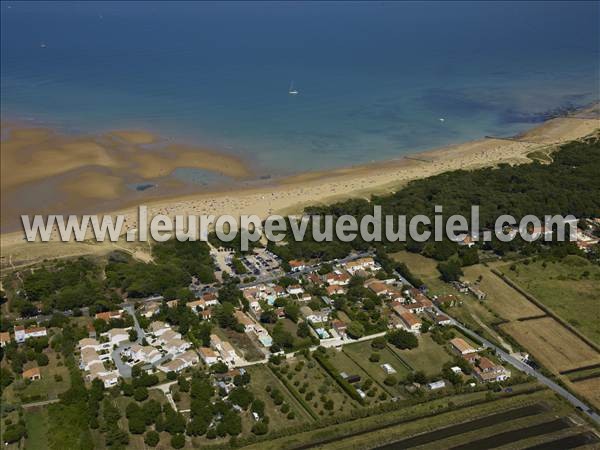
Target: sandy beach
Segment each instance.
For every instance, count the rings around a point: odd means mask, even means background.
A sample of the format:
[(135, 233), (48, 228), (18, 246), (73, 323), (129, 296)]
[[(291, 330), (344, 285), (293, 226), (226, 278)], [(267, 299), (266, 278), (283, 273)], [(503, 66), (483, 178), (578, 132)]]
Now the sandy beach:
[[(446, 147), (388, 161), (324, 172), (311, 172), (281, 179), (266, 181), (261, 185), (245, 188), (225, 189), (141, 202), (148, 206), (150, 214), (184, 215), (193, 214), (233, 215), (255, 214), (263, 218), (272, 213), (286, 214), (299, 212), (307, 205), (330, 202), (351, 197), (364, 197), (396, 190), (409, 181), (457, 169), (467, 170), (504, 163), (515, 164), (531, 162), (527, 155), (535, 151), (551, 152), (558, 144), (586, 136), (600, 128), (600, 121), (589, 109), (573, 116), (553, 119), (533, 128), (515, 139), (488, 138)], [(175, 155), (172, 160), (160, 153), (148, 155), (137, 146), (158, 141), (152, 134), (119, 132), (111, 134), (127, 143), (132, 154), (129, 159), (122, 154), (115, 156), (110, 147), (94, 147), (88, 140), (87, 145), (72, 144), (72, 148), (63, 146), (53, 150), (42, 149), (28, 150), (38, 156), (44, 152), (45, 157), (58, 159), (58, 166), (73, 166), (61, 153), (65, 148), (76, 153), (80, 164), (93, 162), (109, 169), (119, 168), (134, 161), (133, 170), (148, 176), (184, 164), (188, 167), (200, 166), (215, 169), (227, 166), (233, 175), (239, 177), (249, 174), (242, 167), (242, 162), (228, 160), (229, 156), (204, 153), (200, 156), (192, 151), (173, 146)], [(21, 231), (2, 234), (2, 265), (24, 262), (28, 259), (55, 256), (60, 246), (40, 243), (32, 244), (23, 242), (23, 233)], [(80, 174), (62, 187), (73, 194), (84, 181), (93, 194), (84, 198), (112, 198), (121, 194), (118, 171), (91, 177)], [(7, 185), (18, 186), (22, 179), (47, 176), (55, 170), (55, 165), (44, 168), (38, 167), (26, 174), (9, 174)], [(110, 211), (110, 214), (125, 214), (127, 229), (136, 228), (137, 202)], [(40, 142), (49, 139), (48, 131), (36, 129), (17, 134), (17, 142)], [(4, 172), (4, 159), (12, 159), (12, 163), (21, 162), (22, 154), (17, 154), (14, 144), (6, 150), (3, 142), (3, 191), (5, 187)], [(67, 254), (92, 252), (91, 244), (63, 245)], [(93, 251), (107, 251), (116, 247), (112, 244), (96, 244)]]

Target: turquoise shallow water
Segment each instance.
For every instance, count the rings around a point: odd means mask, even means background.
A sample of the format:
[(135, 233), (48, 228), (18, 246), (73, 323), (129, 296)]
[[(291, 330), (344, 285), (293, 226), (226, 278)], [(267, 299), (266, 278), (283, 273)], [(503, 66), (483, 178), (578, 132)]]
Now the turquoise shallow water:
[[(527, 128), (556, 108), (583, 105), (599, 99), (599, 14), (597, 2), (493, 2), (245, 3), (112, 2), (40, 3), (1, 2), (1, 81), (3, 118), (25, 120), (75, 132), (98, 132), (118, 128), (147, 129), (171, 138), (233, 152), (253, 161), (260, 173), (278, 175), (398, 157), (411, 152), (490, 135), (512, 135)], [(287, 93), (292, 79), (300, 94), (292, 96)], [(186, 179), (195, 177), (184, 169), (176, 174)]]

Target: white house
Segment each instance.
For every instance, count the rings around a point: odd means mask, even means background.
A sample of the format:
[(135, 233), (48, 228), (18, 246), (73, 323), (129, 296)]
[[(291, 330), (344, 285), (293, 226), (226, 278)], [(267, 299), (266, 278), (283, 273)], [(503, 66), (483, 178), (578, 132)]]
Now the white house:
[(47, 332), (45, 327), (31, 327), (26, 329), (22, 326), (15, 326), (14, 328), (15, 340), (18, 344), (26, 341), (27, 339), (47, 336)]
[(154, 336), (159, 337), (166, 331), (171, 329), (169, 325), (161, 321), (154, 321), (156, 322), (152, 322), (149, 326), (149, 332), (154, 335)]
[(306, 265), (303, 261), (297, 260), (290, 260), (289, 262), (290, 268), (292, 272), (296, 272), (304, 270), (307, 266)]
[(310, 307), (306, 306), (302, 306), (300, 309), (301, 314), (305, 317), (306, 320), (314, 324), (317, 323), (323, 323), (329, 321), (329, 315), (328, 311), (324, 310), (318, 311), (313, 311)]
[(296, 295), (303, 294), (304, 292), (303, 288), (300, 285), (296, 284), (295, 285), (291, 285), (287, 287), (287, 290), (288, 294), (292, 295)]
[(133, 344), (129, 350), (130, 356), (137, 362), (141, 361), (142, 362), (150, 364), (154, 364), (160, 360), (162, 356), (158, 350), (151, 346), (142, 346), (138, 344)]
[(103, 334), (102, 335), (108, 338), (112, 346), (119, 346), (120, 344), (129, 340), (129, 332), (128, 332), (130, 328), (114, 328)]
[(427, 388), (430, 390), (434, 390), (444, 388), (445, 386), (445, 382), (442, 380), (437, 380), (439, 381), (432, 382), (427, 384)]
[(88, 380), (99, 379), (101, 380), (106, 388), (114, 387), (118, 382), (119, 376), (118, 371), (114, 370), (107, 370), (101, 362), (97, 362), (89, 366), (89, 373), (87, 376)]
[(178, 373), (185, 369), (194, 365), (198, 363), (199, 359), (198, 355), (194, 351), (190, 350), (176, 357), (172, 360), (158, 367), (158, 369), (165, 373), (172, 372)]
[(217, 354), (211, 348), (207, 347), (200, 347), (199, 352), (201, 358), (204, 362), (205, 364), (210, 365), (214, 364), (214, 363), (218, 362), (219, 358)]
[(178, 338), (174, 338), (163, 342), (163, 349), (172, 355), (176, 355), (184, 352), (191, 347), (190, 343), (184, 340)]

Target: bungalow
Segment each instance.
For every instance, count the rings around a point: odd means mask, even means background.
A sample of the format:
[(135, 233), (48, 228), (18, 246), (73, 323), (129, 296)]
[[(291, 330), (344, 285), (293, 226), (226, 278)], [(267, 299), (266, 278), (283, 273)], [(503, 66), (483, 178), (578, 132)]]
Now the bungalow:
[(363, 257), (347, 263), (345, 265), (346, 270), (352, 275), (359, 270), (378, 270), (379, 268), (372, 257)]
[(167, 301), (167, 306), (170, 308), (174, 308), (178, 306), (179, 301), (178, 299), (174, 299), (174, 300)]
[(11, 337), (9, 332), (0, 332), (0, 346), (3, 347), (7, 345), (7, 344), (11, 342)]
[(90, 381), (97, 379), (101, 380), (106, 388), (109, 388), (116, 385), (118, 382), (119, 374), (118, 376), (118, 371), (114, 370), (113, 371), (107, 370), (101, 362), (96, 362), (92, 364), (88, 367), (89, 374), (85, 377)]
[(287, 287), (287, 293), (291, 295), (297, 295), (302, 294), (304, 293), (304, 289), (299, 285), (298, 284), (294, 284)]
[(424, 307), (420, 301), (415, 300), (411, 301), (409, 300), (408, 302), (404, 304), (404, 308), (414, 314), (421, 313), (423, 313), (425, 308)]
[(461, 338), (453, 338), (450, 342), (454, 350), (460, 355), (466, 355), (476, 353), (478, 351), (474, 348), (463, 339)]
[(325, 280), (330, 286), (345, 286), (349, 284), (351, 277), (347, 272), (343, 272), (338, 270), (330, 273), (326, 275)]
[(301, 295), (301, 296), (298, 300), (298, 301), (303, 302), (309, 302), (312, 300), (312, 296), (308, 293), (305, 293)]
[(99, 363), (102, 364), (100, 357), (94, 348), (89, 348), (82, 349), (80, 353), (80, 368), (84, 370), (89, 370), (90, 366), (95, 363)]
[(108, 337), (109, 340), (112, 346), (119, 346), (120, 344), (129, 340), (129, 334), (128, 330), (131, 328), (114, 328), (101, 335)]
[(170, 326), (161, 321), (153, 321), (149, 326), (149, 332), (155, 336), (155, 337), (159, 337), (168, 330), (171, 330)]
[(175, 339), (181, 339), (181, 334), (171, 329), (167, 329), (162, 333), (158, 339), (159, 343), (163, 344), (163, 345), (168, 341)]
[(214, 363), (218, 362), (218, 356), (211, 348), (207, 347), (200, 347), (199, 349), (199, 353), (201, 358), (204, 362), (205, 364), (210, 365), (214, 364)]
[(226, 363), (231, 364), (235, 363), (238, 357), (237, 353), (236, 353), (234, 348), (229, 342), (225, 341), (222, 342), (221, 351), (221, 355), (223, 359)]
[(396, 373), (396, 371), (389, 363), (385, 363), (380, 366), (388, 376), (389, 375)]
[(133, 344), (129, 350), (129, 353), (133, 359), (137, 362), (142, 362), (150, 364), (154, 364), (159, 361), (162, 357), (161, 353), (158, 350), (151, 346), (142, 346), (138, 344)]
[(305, 262), (298, 260), (290, 260), (288, 263), (292, 272), (296, 272), (304, 270), (307, 267)]
[(201, 311), (205, 309), (206, 306), (206, 302), (202, 299), (198, 299), (200, 300), (193, 301), (186, 303), (186, 306), (191, 309), (191, 311), (197, 314)]
[(207, 308), (200, 313), (200, 318), (203, 320), (209, 320), (212, 318), (213, 310), (212, 308)]
[(192, 366), (197, 364), (198, 363), (200, 359), (198, 355), (195, 351), (191, 350), (187, 350), (182, 354), (177, 356), (175, 359), (179, 359), (182, 360), (188, 364), (188, 366)]
[(247, 315), (242, 311), (240, 310), (236, 310), (234, 314), (234, 316), (238, 322), (239, 323), (244, 326), (244, 331), (247, 333), (251, 332), (255, 330), (255, 322)]
[(443, 326), (447, 326), (452, 325), (452, 320), (447, 316), (443, 314), (437, 314), (434, 318), (436, 325)]
[(31, 381), (38, 380), (42, 379), (41, 378), (41, 373), (39, 367), (34, 367), (23, 371), (22, 375), (23, 379), (27, 379)]
[(169, 354), (176, 355), (181, 353), (185, 351), (191, 347), (191, 343), (176, 337), (163, 341), (163, 349), (167, 351)]
[(323, 285), (323, 283), (324, 283), (320, 275), (314, 272), (312, 272), (307, 276), (307, 280), (312, 284), (319, 287)]
[(150, 318), (152, 317), (160, 311), (160, 303), (159, 303), (155, 301), (150, 301), (148, 302), (147, 302), (143, 305), (141, 315), (146, 318)]
[(237, 355), (234, 349), (229, 342), (221, 340), (215, 333), (210, 335), (211, 346), (220, 354), (222, 359), (227, 363), (233, 363), (237, 360)]
[(202, 298), (204, 301), (206, 306), (215, 306), (219, 304), (218, 297), (216, 293), (212, 292), (208, 292), (204, 294), (203, 294)]
[(387, 295), (390, 289), (390, 287), (386, 284), (378, 280), (374, 280), (372, 281), (364, 284), (367, 284), (367, 288), (377, 295), (382, 296)]
[(340, 337), (345, 338), (347, 334), (347, 324), (344, 322), (338, 319), (331, 321), (331, 325), (333, 329), (337, 332)]
[(105, 321), (109, 321), (112, 319), (121, 319), (123, 314), (123, 310), (115, 310), (117, 311), (112, 311), (102, 312), (95, 314), (95, 319), (100, 319)]
[(480, 290), (478, 287), (470, 285), (467, 290), (479, 300), (484, 300), (486, 297), (486, 293)]
[(511, 377), (511, 372), (501, 365), (497, 365), (486, 357), (481, 357), (474, 368), (474, 372), (475, 376), (479, 381), (484, 382), (494, 382), (503, 381)]
[(179, 359), (174, 359), (170, 361), (159, 366), (158, 365), (158, 369), (165, 373), (173, 372), (178, 373), (185, 369), (187, 367), (186, 366), (185, 362)]
[(115, 370), (113, 371), (103, 371), (105, 372), (99, 374), (98, 378), (102, 381), (106, 389), (114, 386), (117, 385), (119, 377), (118, 373), (119, 372)]
[(90, 338), (82, 338), (78, 343), (80, 350), (81, 350), (88, 348), (92, 348), (95, 352), (101, 345), (96, 339)]
[(403, 326), (406, 330), (414, 333), (418, 333), (421, 329), (422, 323), (414, 314), (403, 307), (397, 305), (393, 307), (395, 313), (397, 314), (401, 321)]
[(439, 381), (432, 382), (427, 384), (427, 388), (430, 390), (434, 390), (444, 388), (445, 386), (445, 382), (442, 380), (437, 380)]
[(15, 326), (14, 328), (15, 340), (18, 344), (26, 341), (27, 339), (47, 336), (47, 332), (45, 327), (31, 327), (26, 329), (22, 326)]
[(331, 285), (326, 287), (326, 291), (328, 295), (335, 295), (344, 294), (346, 290), (343, 286), (335, 285)]
[(323, 323), (328, 321), (329, 317), (329, 312), (323, 310), (314, 312), (309, 306), (303, 306), (300, 308), (300, 312), (304, 318), (313, 324), (318, 323)]

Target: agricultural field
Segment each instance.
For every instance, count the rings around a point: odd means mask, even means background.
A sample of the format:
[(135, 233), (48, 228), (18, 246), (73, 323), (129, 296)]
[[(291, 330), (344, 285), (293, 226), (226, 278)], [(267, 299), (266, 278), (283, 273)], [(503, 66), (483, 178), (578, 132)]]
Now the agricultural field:
[(312, 412), (312, 416), (316, 418), (320, 416), (325, 417), (347, 412), (358, 407), (358, 403), (350, 398), (336, 382), (332, 377), (328, 375), (315, 359), (308, 360), (303, 356), (298, 356), (292, 360), (282, 363), (277, 369), (280, 377), (286, 380), (286, 384), (294, 391), (297, 398), (301, 398), (305, 406)]
[[(371, 448), (408, 439), (415, 435), (424, 441), (421, 446), (416, 440), (410, 447), (427, 448), (449, 448), (447, 439), (455, 439), (455, 444), (460, 445), (474, 438), (478, 439), (499, 434), (508, 429), (523, 428), (574, 415), (574, 411), (567, 405), (555, 397), (548, 389), (536, 392), (514, 396), (499, 394), (486, 401), (487, 392), (475, 392), (437, 399), (415, 405), (403, 406), (393, 411), (284, 437), (250, 446), (250, 449), (271, 450), (308, 445), (331, 449), (354, 449)], [(542, 428), (541, 433), (519, 442), (547, 442), (563, 436), (589, 433), (589, 427), (574, 424), (584, 422), (576, 418), (574, 423), (569, 421), (567, 427), (551, 434), (545, 434), (550, 430)], [(454, 405), (448, 411), (448, 405)], [(481, 428), (482, 434), (476, 434)]]
[[(433, 449), (459, 448), (463, 450), (473, 450), (507, 445), (508, 448), (523, 447), (552, 441), (565, 437), (590, 431), (587, 426), (577, 425), (568, 418), (572, 410), (560, 402), (549, 399), (538, 403), (524, 403), (520, 405), (516, 398), (508, 401), (495, 401), (490, 403), (438, 415), (411, 422), (394, 425), (369, 433), (361, 434), (327, 444), (328, 448), (335, 449), (355, 448), (353, 449), (371, 448), (376, 444), (383, 449), (410, 448), (415, 447)], [(509, 410), (506, 404), (512, 405)], [(547, 397), (535, 395), (542, 398)]]
[(390, 345), (387, 347), (402, 360), (416, 371), (423, 371), (427, 376), (436, 375), (440, 373), (444, 364), (453, 358), (444, 347), (434, 342), (428, 334), (423, 334), (419, 336), (419, 344), (417, 348), (409, 350), (402, 350)]
[(488, 267), (480, 264), (463, 268), (464, 274), (463, 280), (473, 282), (481, 278), (480, 289), (488, 295), (484, 303), (502, 318), (510, 321), (522, 318), (543, 315), (543, 311), (493, 273)]
[(521, 322), (517, 321), (501, 325), (501, 328), (515, 338), (532, 356), (549, 369), (558, 372), (600, 363), (600, 354), (587, 344), (551, 317), (543, 318)]
[[(395, 386), (388, 386), (383, 383), (387, 375), (380, 365), (387, 364), (393, 367), (396, 371), (394, 375), (398, 381), (402, 381), (411, 370), (409, 366), (403, 361), (391, 350), (387, 346), (380, 350), (371, 348), (371, 341), (365, 341), (344, 346), (343, 351), (346, 355), (362, 367), (368, 374), (373, 379), (381, 385), (383, 385), (389, 394), (395, 396), (399, 396), (403, 389), (400, 383)], [(380, 360), (376, 362), (369, 361), (369, 356), (373, 353), (378, 353), (380, 356)]]
[(595, 408), (600, 409), (600, 377), (593, 377), (595, 378), (590, 378), (579, 381), (569, 383), (574, 391), (590, 401)]
[(600, 328), (598, 324), (600, 320), (600, 288), (600, 267), (578, 256), (570, 255), (559, 261), (538, 261), (527, 264), (519, 263), (514, 265), (514, 270), (510, 270), (512, 265), (504, 265), (500, 269), (511, 279), (566, 321), (576, 328), (593, 341), (600, 344)]
[[(269, 418), (269, 427), (273, 430), (301, 423), (311, 422), (312, 418), (302, 406), (289, 392), (283, 383), (264, 365), (258, 365), (254, 366), (249, 366), (247, 369), (251, 377), (251, 382), (249, 387), (256, 397), (265, 402), (265, 413)], [(267, 390), (267, 386), (278, 389), (283, 394), (283, 404), (277, 405)], [(288, 405), (293, 413), (293, 418), (288, 418), (288, 413), (282, 412), (281, 408), (284, 403)]]

